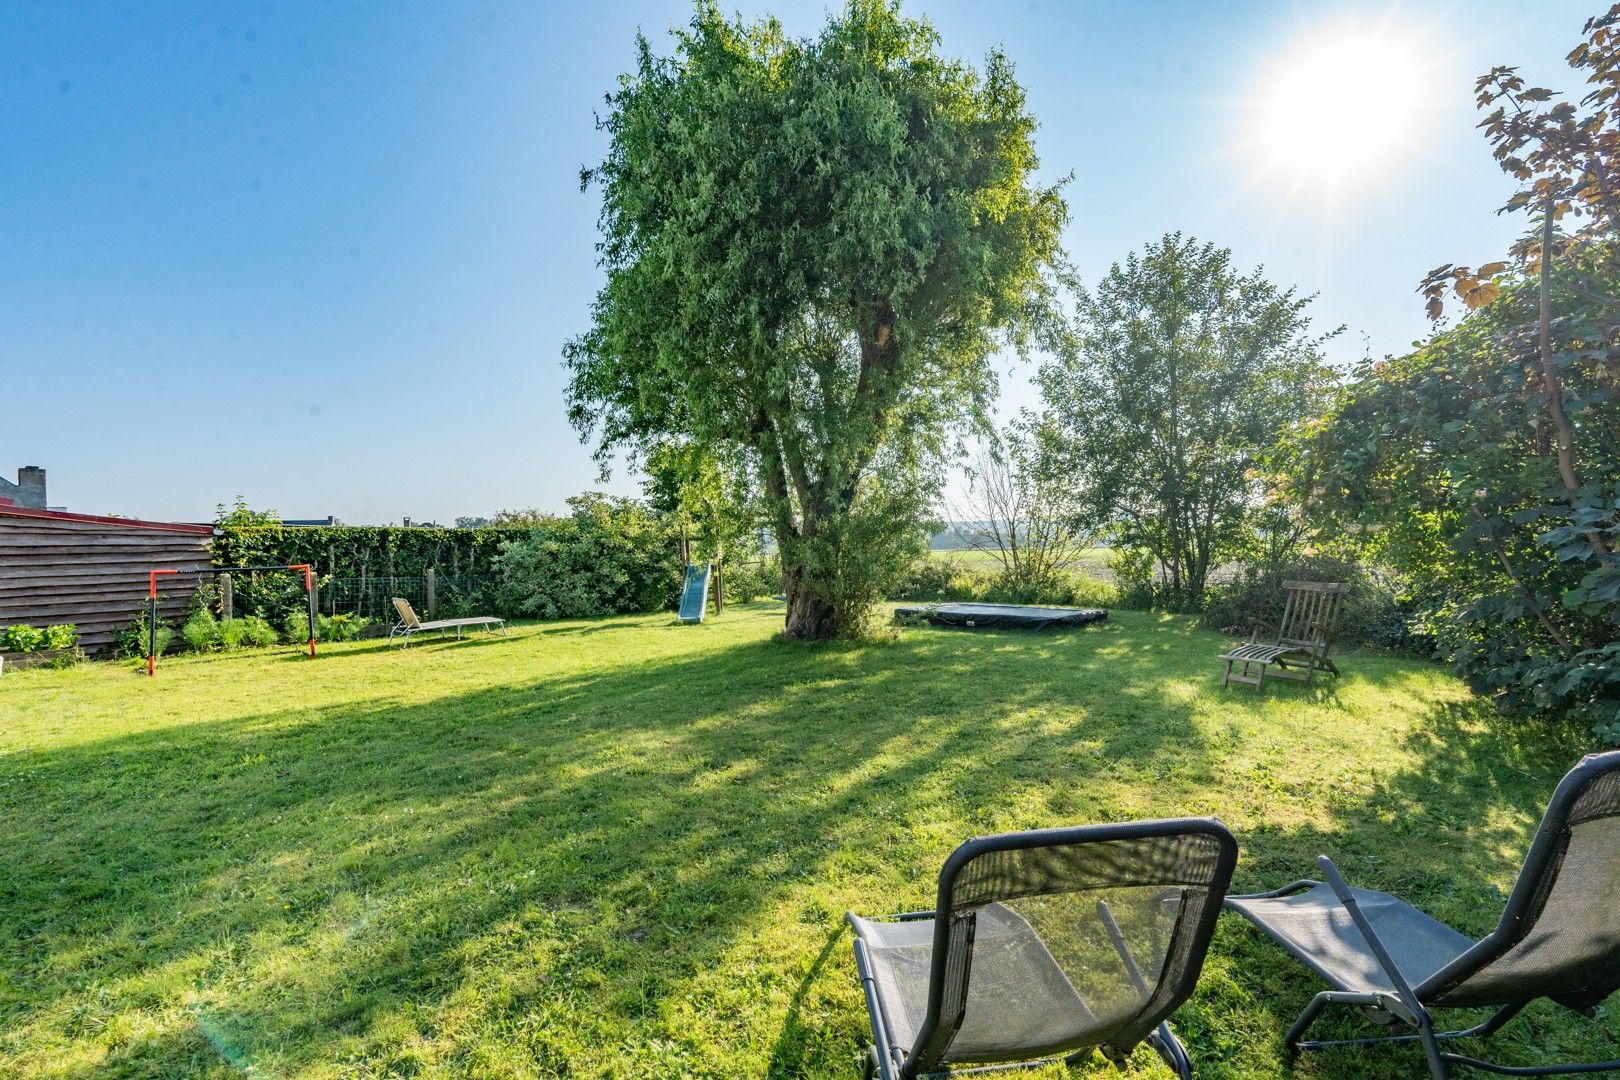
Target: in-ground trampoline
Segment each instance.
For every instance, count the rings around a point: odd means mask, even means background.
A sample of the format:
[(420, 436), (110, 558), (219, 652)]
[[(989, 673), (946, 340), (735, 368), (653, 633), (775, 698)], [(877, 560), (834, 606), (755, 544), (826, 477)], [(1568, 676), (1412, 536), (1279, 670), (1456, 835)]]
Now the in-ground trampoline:
[(1106, 610), (1100, 609), (972, 603), (949, 603), (936, 605), (900, 607), (895, 610), (895, 620), (921, 618), (935, 625), (974, 628), (1014, 628), (1038, 630), (1079, 626), (1108, 618)]

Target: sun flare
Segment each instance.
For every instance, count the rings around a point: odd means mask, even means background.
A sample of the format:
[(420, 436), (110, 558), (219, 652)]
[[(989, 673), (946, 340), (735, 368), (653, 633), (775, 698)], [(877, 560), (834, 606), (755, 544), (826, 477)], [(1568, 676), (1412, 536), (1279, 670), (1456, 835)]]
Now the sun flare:
[(1417, 156), (1428, 130), (1437, 82), (1432, 57), (1415, 29), (1387, 24), (1320, 29), (1292, 49), (1264, 81), (1254, 114), (1254, 148), (1262, 172), (1294, 188), (1316, 188), (1329, 192), (1369, 184)]

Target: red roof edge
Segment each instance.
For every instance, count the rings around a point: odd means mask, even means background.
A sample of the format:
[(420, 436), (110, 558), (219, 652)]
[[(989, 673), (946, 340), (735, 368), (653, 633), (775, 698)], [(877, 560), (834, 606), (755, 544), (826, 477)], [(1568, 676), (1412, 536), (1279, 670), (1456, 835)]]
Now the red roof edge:
[(42, 510), (11, 505), (7, 500), (0, 499), (0, 517), (18, 517), (97, 524), (199, 535), (213, 535), (214, 527), (207, 525), (157, 522), (128, 518), (79, 514), (60, 511)]

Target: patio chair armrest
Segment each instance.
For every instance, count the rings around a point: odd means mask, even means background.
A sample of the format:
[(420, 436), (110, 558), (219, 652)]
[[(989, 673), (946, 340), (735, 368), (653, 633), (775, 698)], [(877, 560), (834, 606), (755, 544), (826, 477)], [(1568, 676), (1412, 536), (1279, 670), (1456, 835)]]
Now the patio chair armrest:
[(937, 912), (933, 910), (894, 913), (886, 918), (891, 921), (902, 922), (930, 920), (937, 918)]
[(1252, 894), (1229, 894), (1222, 903), (1226, 906), (1230, 901), (1237, 900), (1271, 899), (1285, 896), (1319, 886), (1322, 882), (1312, 879), (1300, 879), (1276, 889)]
[(1268, 636), (1275, 637), (1279, 632), (1278, 627), (1268, 620), (1255, 618), (1250, 620), (1251, 626), (1249, 638), (1250, 643), (1257, 642), (1260, 638), (1262, 630), (1266, 631)]
[(1412, 1014), (1410, 1020), (1426, 1030), (1431, 1026), (1427, 1012), (1398, 968), (1381, 939), (1359, 906), (1349, 887), (1331, 860), (1325, 855), (1317, 857), (1317, 864), (1336, 896), (1371, 949), (1375, 957), (1395, 988), (1400, 1002)]

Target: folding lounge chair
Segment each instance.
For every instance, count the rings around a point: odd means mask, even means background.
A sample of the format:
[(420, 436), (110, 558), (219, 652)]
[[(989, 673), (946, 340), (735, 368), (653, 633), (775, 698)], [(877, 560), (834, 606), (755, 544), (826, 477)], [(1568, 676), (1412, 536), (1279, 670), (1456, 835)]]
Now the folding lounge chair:
[(461, 638), (463, 628), (478, 626), (489, 628), (497, 627), (505, 634), (505, 620), (497, 617), (485, 616), (438, 620), (424, 622), (419, 620), (407, 599), (395, 597), (392, 601), (401, 620), (390, 629), (389, 640), (400, 639), (407, 647), (411, 635), (425, 631), (456, 629), (457, 640)]
[(1041, 1063), (1038, 1059), (1078, 1061), (1095, 1048), (1117, 1063), (1145, 1040), (1182, 1077), (1191, 1077), (1190, 1059), (1166, 1020), (1195, 986), (1238, 853), (1229, 830), (1210, 818), (1048, 829), (970, 839), (947, 859), (938, 879), (937, 909), (869, 921), (850, 912), (855, 958), (875, 1038), (866, 1058), (865, 1076), (893, 1080), (945, 1075), (959, 1062), (1004, 1069)]
[[(1298, 581), (1283, 581), (1287, 595), (1281, 622), (1275, 627), (1261, 623), (1275, 634), (1270, 641), (1262, 641), (1259, 629), (1252, 632), (1249, 641), (1230, 650), (1219, 658), (1226, 663), (1223, 687), (1233, 682), (1251, 684), (1259, 692), (1267, 676), (1311, 683), (1317, 670), (1329, 671), (1337, 678), (1340, 671), (1329, 657), (1344, 596), (1350, 590), (1347, 584)], [(1234, 666), (1240, 663), (1242, 671), (1235, 671)]]
[[(1585, 757), (1557, 787), (1497, 927), (1478, 943), (1391, 895), (1348, 887), (1327, 857), (1316, 860), (1328, 883), (1305, 880), (1268, 893), (1229, 897), (1225, 902), (1322, 977), (1332, 989), (1317, 995), (1285, 1036), (1290, 1051), (1394, 1042), (1420, 1042), (1433, 1078), (1447, 1078), (1452, 1063), (1510, 1075), (1542, 1075), (1620, 1070), (1620, 1061), (1532, 1067), (1505, 1066), (1441, 1050), (1440, 1040), (1492, 1035), (1533, 1000), (1544, 997), (1584, 1015), (1620, 985), (1620, 751)], [(1312, 1023), (1328, 1004), (1360, 1007), (1373, 1021), (1411, 1025), (1416, 1033), (1327, 1041), (1301, 1041)], [(1430, 1010), (1453, 1007), (1494, 1007), (1498, 1010), (1485, 1022), (1461, 1031), (1436, 1031)]]

